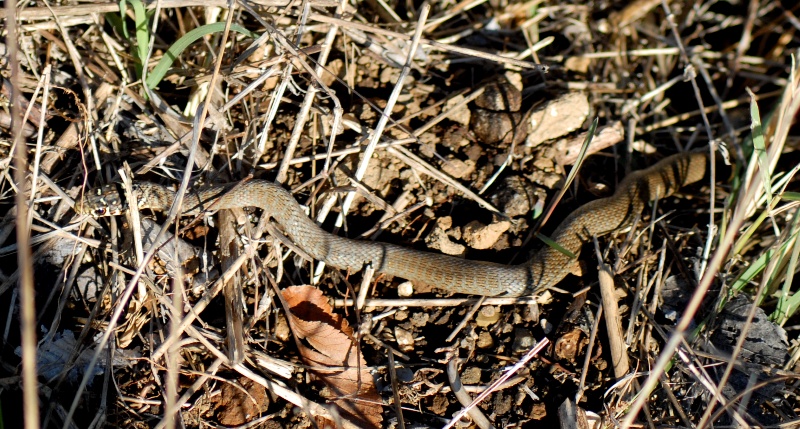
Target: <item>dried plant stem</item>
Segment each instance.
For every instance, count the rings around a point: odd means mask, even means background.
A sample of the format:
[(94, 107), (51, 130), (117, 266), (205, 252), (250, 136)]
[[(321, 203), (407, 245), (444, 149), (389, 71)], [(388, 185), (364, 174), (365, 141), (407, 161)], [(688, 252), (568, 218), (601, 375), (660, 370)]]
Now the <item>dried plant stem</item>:
[(470, 407), (472, 399), (465, 389), (462, 383), (457, 369), (459, 360), (457, 356), (455, 356), (448, 362), (447, 371), (448, 381), (451, 387), (452, 392), (462, 406), (467, 407), (468, 413), (470, 417), (477, 426), (482, 429), (488, 429), (494, 427), (488, 419), (478, 407)]
[[(419, 42), (423, 28), (430, 10), (430, 3), (425, 3), (420, 10), (415, 32), (407, 56), (406, 63), (403, 67), (391, 94), (386, 103), (386, 106), (380, 118), (376, 127), (373, 131), (369, 142), (362, 155), (361, 160), (355, 173), (355, 180), (360, 181), (363, 177), (367, 170), (370, 160), (387, 124), (399, 95), (406, 77), (409, 73), (411, 68), (410, 66), (414, 59), (417, 50), (419, 46)], [(348, 212), (351, 205), (355, 197), (355, 193), (349, 193), (343, 202), (341, 213), (336, 222), (337, 227), (341, 227), (343, 223), (344, 217)]]
[(626, 346), (622, 337), (620, 322), (620, 318), (613, 278), (608, 265), (602, 264), (598, 274), (602, 299), (602, 303), (604, 310), (604, 317), (609, 343), (615, 378), (620, 379), (629, 373), (629, 363)]
[[(6, 39), (12, 92), (10, 106), (12, 129), (14, 140), (14, 179), (17, 189), (15, 196), (15, 203), (17, 211), (16, 219), (17, 256), (19, 276), (21, 333), (24, 425), (26, 429), (36, 429), (40, 428), (37, 370), (37, 351), (35, 299), (33, 268), (30, 239), (30, 207), (26, 199), (30, 189), (28, 178), (27, 148), (22, 136), (23, 127), (21, 111), (21, 106), (18, 100), (20, 96), (20, 71), (18, 59), (16, 12), (15, 2), (5, 2), (5, 13), (11, 19), (6, 19)], [(35, 181), (35, 176), (30, 177)]]

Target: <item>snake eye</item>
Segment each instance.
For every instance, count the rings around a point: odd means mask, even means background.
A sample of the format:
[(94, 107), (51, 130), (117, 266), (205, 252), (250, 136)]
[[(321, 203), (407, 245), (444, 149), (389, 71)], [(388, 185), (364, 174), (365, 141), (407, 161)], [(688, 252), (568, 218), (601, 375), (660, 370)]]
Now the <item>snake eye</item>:
[(99, 207), (94, 210), (93, 215), (96, 217), (100, 217), (105, 216), (106, 212), (106, 208), (104, 207)]

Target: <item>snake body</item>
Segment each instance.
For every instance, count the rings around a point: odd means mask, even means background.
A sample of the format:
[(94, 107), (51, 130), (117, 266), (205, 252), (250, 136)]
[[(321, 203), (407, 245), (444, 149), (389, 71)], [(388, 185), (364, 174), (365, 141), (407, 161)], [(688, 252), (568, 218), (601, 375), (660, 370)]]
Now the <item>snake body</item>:
[[(369, 264), (378, 272), (433, 286), (451, 292), (489, 296), (516, 296), (539, 292), (556, 284), (567, 275), (573, 262), (570, 257), (550, 246), (545, 246), (526, 262), (516, 265), (506, 265), (414, 250), (387, 243), (353, 240), (328, 233), (307, 217), (290, 192), (273, 183), (257, 179), (241, 184), (215, 186), (201, 191), (189, 191), (184, 198), (185, 215), (195, 215), (207, 210), (249, 207), (258, 207), (280, 224), (294, 243), (315, 259), (335, 268), (358, 271)], [(579, 207), (564, 220), (551, 235), (551, 239), (573, 254), (578, 254), (583, 244), (593, 236), (600, 236), (629, 225), (651, 200), (671, 195), (683, 186), (700, 180), (705, 174), (707, 156), (700, 153), (683, 153), (666, 158), (650, 167), (630, 174), (620, 183), (616, 192), (610, 197), (596, 200)], [(77, 211), (98, 217), (116, 214), (125, 209), (122, 196), (116, 187), (102, 187), (89, 195)], [(175, 191), (165, 186), (144, 182), (133, 186), (138, 193), (138, 208), (167, 211), (175, 199)]]

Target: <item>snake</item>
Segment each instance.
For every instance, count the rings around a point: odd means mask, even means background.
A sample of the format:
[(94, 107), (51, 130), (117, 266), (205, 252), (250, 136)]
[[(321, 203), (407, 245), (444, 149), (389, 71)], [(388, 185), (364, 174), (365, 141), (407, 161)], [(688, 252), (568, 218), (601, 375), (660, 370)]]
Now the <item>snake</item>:
[[(567, 252), (546, 244), (526, 262), (514, 265), (466, 259), (448, 255), (417, 250), (383, 242), (354, 240), (329, 233), (309, 218), (290, 192), (274, 182), (254, 179), (246, 182), (213, 186), (202, 190), (186, 192), (183, 202), (183, 215), (196, 215), (212, 210), (251, 207), (257, 207), (279, 224), (289, 238), (312, 258), (333, 267), (354, 272), (370, 266), (377, 272), (432, 286), (448, 292), (487, 296), (518, 296), (539, 293), (554, 286), (567, 276), (575, 262), (571, 254), (578, 255), (583, 245), (595, 236), (601, 236), (629, 226), (653, 199), (668, 197), (684, 186), (701, 180), (706, 173), (707, 154), (698, 152), (686, 152), (667, 157), (647, 168), (630, 173), (620, 183), (612, 196), (591, 201), (577, 208), (561, 222), (549, 237)], [(118, 215), (129, 208), (120, 186), (112, 184), (90, 190), (76, 207), (78, 213), (99, 217)], [(169, 187), (149, 182), (139, 182), (132, 185), (139, 210), (168, 211), (176, 198), (176, 192)]]

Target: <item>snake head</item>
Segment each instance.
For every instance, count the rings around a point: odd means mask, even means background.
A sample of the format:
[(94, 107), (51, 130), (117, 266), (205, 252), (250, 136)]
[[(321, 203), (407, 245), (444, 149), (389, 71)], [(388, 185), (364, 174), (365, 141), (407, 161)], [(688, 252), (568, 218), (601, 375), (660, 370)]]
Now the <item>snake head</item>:
[(87, 214), (96, 218), (119, 215), (128, 208), (122, 195), (119, 185), (103, 185), (105, 186), (93, 189), (85, 195), (84, 200), (76, 205), (76, 211), (81, 214)]

